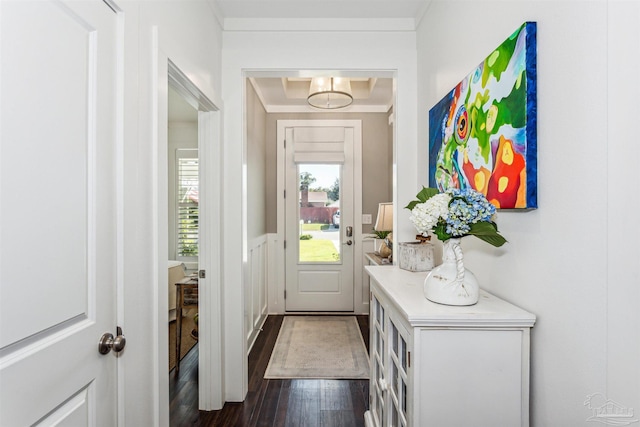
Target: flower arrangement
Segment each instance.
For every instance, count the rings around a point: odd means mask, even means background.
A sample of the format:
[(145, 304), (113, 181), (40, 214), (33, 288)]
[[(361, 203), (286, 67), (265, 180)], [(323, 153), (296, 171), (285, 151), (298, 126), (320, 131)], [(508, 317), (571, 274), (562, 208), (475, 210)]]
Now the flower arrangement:
[(496, 247), (502, 246), (507, 240), (499, 234), (495, 221), (496, 209), (481, 193), (469, 188), (462, 190), (454, 188), (441, 192), (434, 188), (424, 187), (417, 195), (417, 200), (411, 201), (405, 208), (411, 210), (410, 218), (419, 233), (425, 235), (431, 230), (441, 241), (472, 235)]

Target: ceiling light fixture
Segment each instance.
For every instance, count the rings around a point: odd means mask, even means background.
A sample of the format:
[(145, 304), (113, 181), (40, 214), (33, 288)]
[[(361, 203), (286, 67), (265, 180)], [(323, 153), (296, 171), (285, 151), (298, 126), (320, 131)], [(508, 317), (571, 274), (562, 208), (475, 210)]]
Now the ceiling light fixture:
[(317, 108), (326, 109), (334, 109), (346, 107), (353, 102), (350, 80), (346, 78), (332, 78), (334, 77), (324, 78), (312, 78), (307, 100), (310, 105)]

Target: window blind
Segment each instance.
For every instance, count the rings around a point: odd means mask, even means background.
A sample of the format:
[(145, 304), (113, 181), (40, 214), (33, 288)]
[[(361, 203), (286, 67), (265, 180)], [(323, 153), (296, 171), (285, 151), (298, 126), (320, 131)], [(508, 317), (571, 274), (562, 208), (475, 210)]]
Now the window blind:
[(199, 200), (198, 185), (199, 187), (198, 159), (177, 156), (177, 173), (178, 185), (177, 222), (177, 255), (180, 257), (198, 257), (198, 230)]

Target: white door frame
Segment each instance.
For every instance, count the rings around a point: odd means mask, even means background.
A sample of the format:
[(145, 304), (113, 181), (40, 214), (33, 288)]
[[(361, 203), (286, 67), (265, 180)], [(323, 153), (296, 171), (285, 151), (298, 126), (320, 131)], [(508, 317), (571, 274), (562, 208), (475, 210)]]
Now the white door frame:
[(201, 183), (199, 258), (198, 269), (206, 271), (206, 279), (202, 280), (199, 289), (199, 410), (216, 410), (222, 408), (223, 402), (222, 392), (223, 388), (222, 350), (221, 273), (220, 262), (221, 248), (220, 233), (222, 173), (220, 160), (222, 156), (221, 131), (221, 113), (219, 108), (158, 48), (158, 64), (156, 101), (157, 121), (154, 134), (156, 195), (153, 215), (156, 223), (155, 252), (157, 279), (153, 297), (156, 302), (156, 350), (157, 370), (154, 376), (159, 388), (156, 402), (159, 419), (168, 417), (168, 318), (168, 297), (166, 292), (168, 280), (167, 264), (168, 244), (168, 167), (167, 163), (168, 141), (167, 131), (168, 121), (167, 107), (169, 82), (198, 112), (198, 142)]
[[(363, 252), (362, 247), (362, 167), (362, 138), (355, 138), (353, 150), (354, 161), (353, 166), (354, 171), (353, 186), (354, 206), (353, 215), (354, 221), (353, 226), (354, 258), (353, 265), (354, 313), (359, 314), (363, 310), (359, 305), (363, 301), (362, 288)], [(283, 142), (285, 137), (285, 129), (289, 127), (304, 126), (312, 126), (320, 124), (324, 126), (357, 127), (361, 135), (362, 120), (318, 120), (310, 119), (308, 120), (277, 120), (277, 242), (284, 242), (285, 234), (285, 202), (284, 191), (286, 187), (284, 178), (285, 158), (285, 147)], [(278, 312), (285, 313), (284, 293), (285, 289), (285, 252), (283, 244), (279, 244), (276, 248), (278, 263), (277, 267), (278, 271), (275, 287), (275, 296), (270, 299), (270, 303)]]

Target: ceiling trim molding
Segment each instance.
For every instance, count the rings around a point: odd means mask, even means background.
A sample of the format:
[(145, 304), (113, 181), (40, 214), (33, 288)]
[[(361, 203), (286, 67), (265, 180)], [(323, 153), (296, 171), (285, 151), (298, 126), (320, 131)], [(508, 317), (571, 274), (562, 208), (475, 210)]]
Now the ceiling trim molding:
[(294, 19), (288, 18), (225, 18), (223, 27), (224, 31), (247, 31), (308, 32), (322, 32), (326, 31), (333, 32), (337, 31), (350, 32), (372, 31), (381, 32), (411, 32), (416, 30), (416, 18), (370, 18), (366, 19), (350, 18), (298, 18)]
[[(366, 83), (365, 78), (371, 83), (372, 80), (378, 81), (396, 78), (396, 70), (331, 70), (264, 70), (243, 70), (243, 75), (250, 84), (256, 96), (264, 109), (268, 113), (304, 113), (308, 114), (331, 113), (388, 113), (392, 108), (395, 97), (392, 80), (379, 84), (382, 92), (378, 92), (372, 98), (373, 93), (369, 92), (369, 97), (365, 96), (363, 85), (352, 87), (354, 94), (354, 103), (346, 107), (335, 110), (318, 109), (309, 105), (306, 100), (308, 89), (299, 84), (309, 84), (312, 76), (337, 76), (351, 78), (355, 78), (354, 84)], [(286, 87), (274, 87), (275, 80), (284, 85), (287, 78), (291, 78), (293, 86), (288, 96)], [(264, 82), (265, 78), (272, 82)], [(392, 91), (388, 95), (386, 91)], [(391, 88), (387, 87), (391, 83)], [(304, 92), (304, 96), (300, 95)]]
[(198, 111), (218, 111), (218, 107), (190, 80), (188, 76), (181, 71), (171, 60), (168, 60), (168, 79), (169, 83), (186, 101)]
[(306, 78), (310, 79), (314, 77), (321, 77), (330, 75), (337, 77), (346, 77), (348, 78), (365, 76), (371, 78), (397, 78), (396, 69), (383, 70), (385, 69), (375, 69), (375, 70), (363, 68), (364, 69), (327, 69), (265, 69), (257, 70), (249, 69), (245, 70), (245, 76), (249, 78)]
[(387, 113), (390, 109), (392, 105), (372, 105), (368, 106), (366, 105), (354, 106), (354, 105), (345, 108), (333, 110), (320, 110), (304, 105), (297, 106), (287, 105), (266, 105), (263, 103), (266, 113), (309, 113), (322, 114), (333, 113), (337, 114), (348, 113)]
[(419, 27), (422, 20), (431, 6), (432, 4), (432, 0), (425, 0), (424, 3), (418, 12), (415, 18), (415, 25), (416, 31), (418, 27)]
[(224, 27), (224, 16), (216, 0), (208, 0), (207, 3), (211, 9), (213, 14), (221, 29), (225, 28)]
[(259, 100), (265, 109), (266, 111), (266, 102), (263, 94), (261, 90), (254, 77), (249, 77), (248, 79), (252, 86)]

